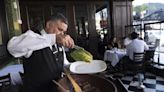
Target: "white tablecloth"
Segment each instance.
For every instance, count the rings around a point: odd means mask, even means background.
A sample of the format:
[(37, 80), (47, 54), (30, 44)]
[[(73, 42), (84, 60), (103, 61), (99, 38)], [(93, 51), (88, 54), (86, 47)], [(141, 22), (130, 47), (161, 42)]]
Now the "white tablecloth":
[(126, 51), (121, 49), (117, 49), (119, 50), (106, 50), (104, 54), (104, 61), (110, 61), (112, 66), (115, 66), (119, 61), (122, 57), (126, 55)]
[(8, 74), (9, 73), (10, 73), (11, 79), (11, 83), (12, 85), (21, 84), (22, 82), (21, 78), (19, 74), (19, 72), (23, 72), (21, 73), (25, 72), (23, 70), (23, 65), (21, 64), (17, 64), (19, 65), (11, 65), (6, 67), (1, 70), (0, 71), (0, 76), (3, 76)]

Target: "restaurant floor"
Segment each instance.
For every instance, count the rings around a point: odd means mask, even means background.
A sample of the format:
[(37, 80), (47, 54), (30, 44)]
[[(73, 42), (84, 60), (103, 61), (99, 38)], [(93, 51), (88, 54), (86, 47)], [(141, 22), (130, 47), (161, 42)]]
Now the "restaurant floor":
[(107, 71), (106, 72), (106, 77), (118, 78), (121, 79), (122, 82), (124, 86), (128, 91), (129, 92), (164, 92), (164, 78), (163, 78), (159, 76), (157, 76), (153, 74), (146, 72), (145, 75), (145, 81), (144, 79), (143, 83), (145, 87), (143, 90), (141, 90), (137, 89), (138, 82), (137, 75), (134, 75), (133, 72), (131, 72), (129, 71), (124, 74), (122, 73), (115, 73), (111, 74), (111, 72)]

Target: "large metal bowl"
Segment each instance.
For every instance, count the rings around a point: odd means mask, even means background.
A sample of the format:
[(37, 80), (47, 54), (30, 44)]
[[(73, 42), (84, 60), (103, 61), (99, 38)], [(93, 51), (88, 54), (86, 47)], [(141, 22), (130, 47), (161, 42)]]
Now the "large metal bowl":
[[(71, 75), (76, 82), (78, 83), (81, 88), (82, 88), (83, 92), (117, 92), (117, 88), (113, 82), (109, 80), (103, 78), (95, 75), (77, 75), (73, 74), (75, 75)], [(66, 89), (71, 91), (69, 92), (75, 92), (73, 91), (72, 90), (72, 86), (67, 77), (66, 76), (64, 77), (60, 80), (59, 79), (59, 83)]]

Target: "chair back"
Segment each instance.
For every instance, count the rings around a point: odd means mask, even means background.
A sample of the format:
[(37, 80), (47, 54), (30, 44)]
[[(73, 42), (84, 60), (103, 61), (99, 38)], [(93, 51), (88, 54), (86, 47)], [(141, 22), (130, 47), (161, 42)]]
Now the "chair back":
[(144, 52), (140, 53), (134, 53), (133, 55), (133, 59), (134, 63), (142, 63), (144, 60)]
[(10, 74), (6, 74), (8, 75), (1, 76), (0, 79), (0, 92), (10, 92), (11, 90), (11, 79)]

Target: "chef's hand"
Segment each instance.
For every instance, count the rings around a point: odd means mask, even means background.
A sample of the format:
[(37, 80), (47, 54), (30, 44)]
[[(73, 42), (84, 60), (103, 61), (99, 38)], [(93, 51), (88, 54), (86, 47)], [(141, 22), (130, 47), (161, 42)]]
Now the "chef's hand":
[(63, 34), (60, 34), (56, 35), (56, 40), (57, 44), (59, 44), (65, 47), (69, 48), (73, 48), (74, 46), (74, 40), (68, 35)]

